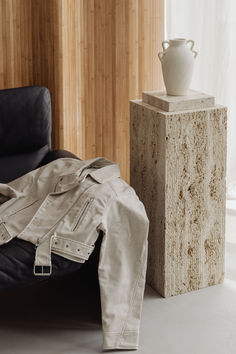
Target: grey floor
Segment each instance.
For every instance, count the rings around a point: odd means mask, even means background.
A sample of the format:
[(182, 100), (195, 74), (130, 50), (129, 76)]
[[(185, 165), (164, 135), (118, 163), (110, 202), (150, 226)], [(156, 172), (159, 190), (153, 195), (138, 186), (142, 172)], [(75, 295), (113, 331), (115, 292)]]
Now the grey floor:
[[(236, 354), (236, 214), (227, 214), (226, 243), (226, 277), (223, 284), (211, 287), (190, 293), (165, 299), (159, 297), (150, 287), (146, 287), (140, 336), (140, 348), (137, 352), (142, 354)], [(27, 290), (19, 290), (0, 296), (0, 354), (50, 354), (101, 353), (102, 337), (99, 307), (99, 300), (93, 290), (88, 287), (72, 287), (73, 277), (69, 277), (63, 283), (58, 281), (46, 284), (47, 296), (45, 294), (45, 286), (36, 286)]]

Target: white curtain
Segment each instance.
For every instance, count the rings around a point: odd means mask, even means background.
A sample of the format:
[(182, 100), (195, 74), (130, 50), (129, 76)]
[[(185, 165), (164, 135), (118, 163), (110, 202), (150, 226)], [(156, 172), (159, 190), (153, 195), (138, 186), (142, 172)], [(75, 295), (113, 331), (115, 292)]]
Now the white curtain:
[[(165, 35), (166, 39), (181, 37), (195, 40), (195, 45), (194, 50), (198, 51), (198, 56), (195, 63), (195, 69), (191, 88), (214, 95), (217, 103), (228, 106), (228, 140), (227, 163), (227, 178), (228, 192), (236, 197), (236, 0), (166, 0), (165, 5)], [(231, 189), (235, 183), (235, 189)]]

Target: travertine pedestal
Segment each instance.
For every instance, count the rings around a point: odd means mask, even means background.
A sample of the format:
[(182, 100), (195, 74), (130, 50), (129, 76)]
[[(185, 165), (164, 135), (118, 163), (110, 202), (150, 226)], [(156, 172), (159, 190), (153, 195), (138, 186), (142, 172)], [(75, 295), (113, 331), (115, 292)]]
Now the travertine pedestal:
[[(164, 297), (183, 293), (222, 282), (224, 277), (224, 244), (225, 222), (225, 183), (226, 161), (226, 127), (227, 111), (225, 107), (214, 104), (214, 98), (209, 96), (192, 91), (190, 95), (182, 97), (167, 96), (159, 92), (149, 92), (143, 94), (143, 100), (131, 101), (131, 184), (144, 204), (150, 221), (148, 269), (147, 274), (147, 282)], [(173, 111), (181, 106), (181, 111)]]

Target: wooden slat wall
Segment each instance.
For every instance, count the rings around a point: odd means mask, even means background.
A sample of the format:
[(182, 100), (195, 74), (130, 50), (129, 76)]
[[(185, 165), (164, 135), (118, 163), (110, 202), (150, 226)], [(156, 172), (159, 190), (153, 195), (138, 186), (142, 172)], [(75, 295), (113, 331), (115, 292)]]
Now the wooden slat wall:
[(27, 0), (0, 0), (0, 89), (19, 86), (28, 85), (33, 83), (32, 58), (32, 29), (31, 6), (31, 1)]
[(162, 88), (161, 70), (157, 55), (164, 35), (163, 0), (0, 0), (0, 88), (39, 84), (49, 87), (52, 96), (53, 116), (53, 146), (57, 148), (67, 148), (84, 159), (99, 156), (105, 156), (120, 163), (122, 176), (129, 182), (129, 100), (140, 97), (142, 91)]
[(82, 157), (87, 159), (97, 156), (105, 156), (120, 163), (122, 176), (129, 182), (129, 100), (140, 97), (143, 90), (161, 89), (163, 87), (161, 69), (157, 54), (161, 47), (161, 43), (164, 37), (163, 0), (68, 0), (63, 3), (64, 23), (64, 42), (63, 55), (65, 55), (64, 66), (64, 89), (65, 107), (64, 122), (65, 146)]
[(62, 59), (63, 55), (62, 38), (62, 30), (63, 26), (62, 19), (62, 0), (33, 0), (28, 1), (31, 5), (32, 35), (32, 50), (33, 72), (33, 81), (34, 85), (42, 85), (48, 87), (51, 93), (52, 105), (52, 139), (53, 147), (60, 148), (64, 148), (64, 128), (63, 119), (64, 115), (63, 106), (63, 64)]

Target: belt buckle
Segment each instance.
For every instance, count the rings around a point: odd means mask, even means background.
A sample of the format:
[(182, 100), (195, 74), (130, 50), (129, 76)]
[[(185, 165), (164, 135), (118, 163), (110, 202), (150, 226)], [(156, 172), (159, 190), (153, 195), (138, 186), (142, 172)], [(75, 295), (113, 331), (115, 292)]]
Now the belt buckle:
[(52, 273), (52, 266), (50, 265), (45, 266), (41, 265), (35, 265), (34, 263), (34, 275), (37, 276), (50, 276)]

